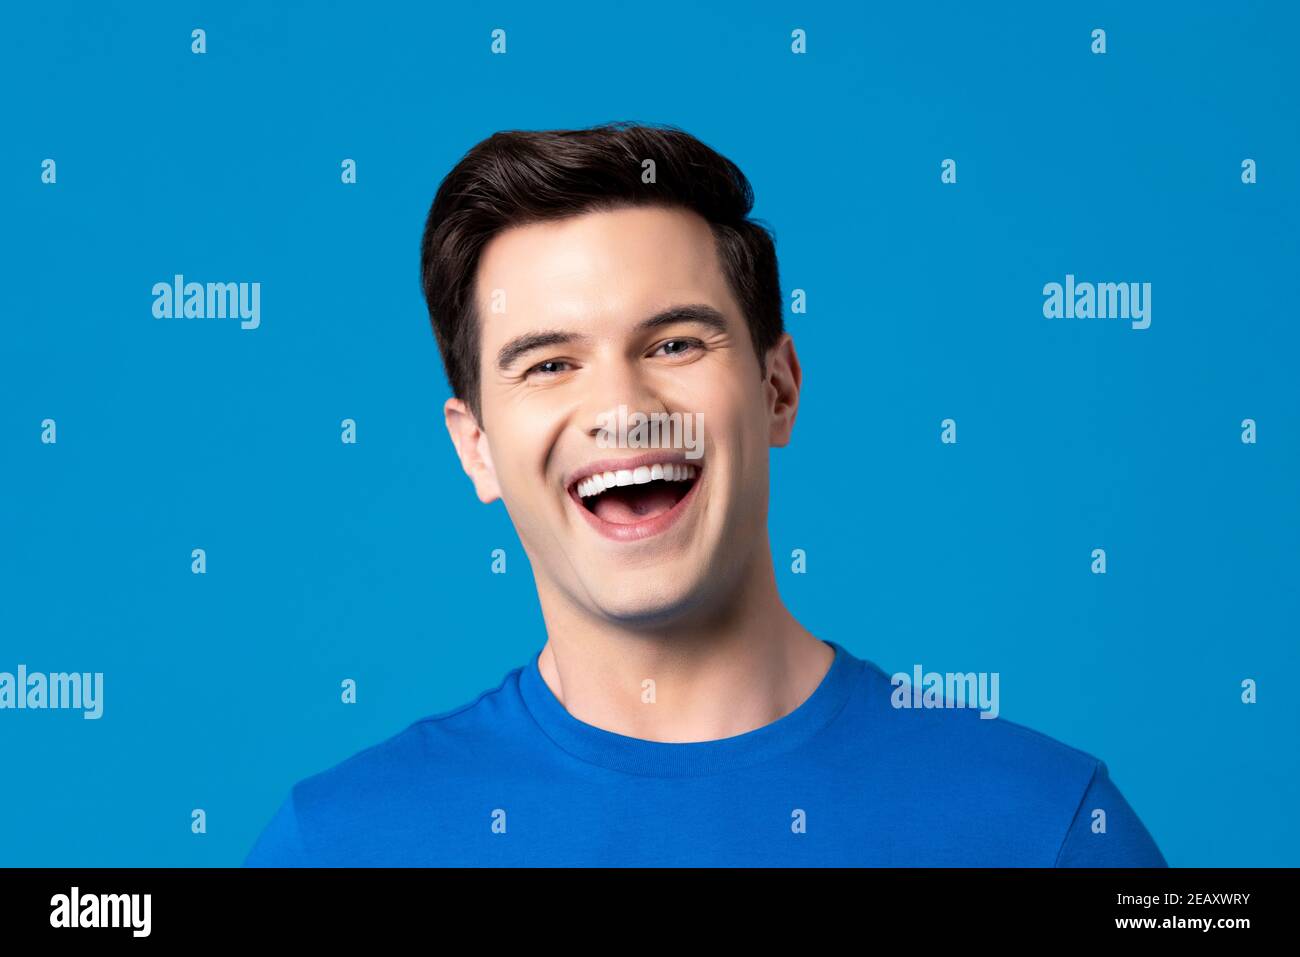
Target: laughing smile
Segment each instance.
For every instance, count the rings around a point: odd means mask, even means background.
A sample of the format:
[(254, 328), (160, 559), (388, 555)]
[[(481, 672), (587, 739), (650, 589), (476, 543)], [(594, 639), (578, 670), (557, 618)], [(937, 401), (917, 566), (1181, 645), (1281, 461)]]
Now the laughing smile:
[(685, 462), (681, 454), (660, 452), (631, 458), (591, 463), (575, 472), (567, 481), (568, 496), (588, 524), (605, 537), (617, 541), (636, 541), (659, 534), (676, 523), (691, 501), (703, 469), (702, 462)]

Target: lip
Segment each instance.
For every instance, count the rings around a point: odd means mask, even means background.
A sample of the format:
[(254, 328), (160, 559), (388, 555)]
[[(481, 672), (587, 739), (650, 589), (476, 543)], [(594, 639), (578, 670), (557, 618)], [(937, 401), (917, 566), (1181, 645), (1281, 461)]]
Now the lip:
[(579, 482), (592, 475), (609, 471), (632, 470), (638, 467), (659, 464), (693, 465), (702, 471), (701, 459), (689, 459), (683, 452), (661, 451), (645, 453), (634, 457), (608, 459), (590, 463), (571, 472), (564, 480), (564, 487), (570, 490)]
[[(610, 540), (623, 543), (636, 542), (662, 534), (678, 522), (693, 500), (704, 476), (704, 469), (695, 462), (677, 458), (648, 455), (634, 458), (597, 463), (575, 472), (567, 488), (569, 498), (582, 517), (597, 533)], [(588, 475), (601, 471), (611, 471), (621, 467), (625, 469), (665, 462), (696, 465), (699, 470), (695, 480), (684, 496), (669, 510), (644, 521), (630, 524), (618, 524), (607, 522), (586, 508), (576, 490), (576, 484)]]

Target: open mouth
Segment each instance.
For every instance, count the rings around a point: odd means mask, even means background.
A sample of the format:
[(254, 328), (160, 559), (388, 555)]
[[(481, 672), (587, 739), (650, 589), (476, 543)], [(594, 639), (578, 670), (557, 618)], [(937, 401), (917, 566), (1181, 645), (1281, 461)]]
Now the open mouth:
[(593, 474), (575, 483), (574, 489), (582, 506), (603, 521), (617, 525), (632, 525), (652, 519), (673, 509), (689, 492), (698, 478), (700, 471), (698, 466), (674, 463), (664, 463)]

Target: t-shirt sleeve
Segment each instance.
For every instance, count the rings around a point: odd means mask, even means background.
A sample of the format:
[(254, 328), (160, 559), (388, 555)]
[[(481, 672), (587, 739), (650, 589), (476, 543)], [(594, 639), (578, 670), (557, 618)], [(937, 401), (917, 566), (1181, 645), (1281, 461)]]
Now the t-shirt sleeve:
[(262, 832), (244, 862), (244, 867), (307, 867), (313, 865), (302, 839), (294, 804), (294, 797), (291, 791)]
[(1137, 815), (1111, 780), (1105, 762), (1098, 761), (1091, 780), (1083, 796), (1058, 854), (1056, 867), (1164, 867), (1168, 865), (1155, 842)]

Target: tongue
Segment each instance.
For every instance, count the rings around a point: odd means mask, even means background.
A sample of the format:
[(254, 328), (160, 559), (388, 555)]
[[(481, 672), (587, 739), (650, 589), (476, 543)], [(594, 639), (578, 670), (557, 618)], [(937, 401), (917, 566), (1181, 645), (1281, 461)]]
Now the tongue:
[(658, 481), (638, 486), (624, 486), (612, 489), (599, 496), (592, 511), (601, 519), (612, 524), (633, 524), (650, 519), (671, 509), (681, 497), (678, 491), (664, 483)]

